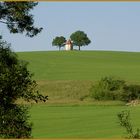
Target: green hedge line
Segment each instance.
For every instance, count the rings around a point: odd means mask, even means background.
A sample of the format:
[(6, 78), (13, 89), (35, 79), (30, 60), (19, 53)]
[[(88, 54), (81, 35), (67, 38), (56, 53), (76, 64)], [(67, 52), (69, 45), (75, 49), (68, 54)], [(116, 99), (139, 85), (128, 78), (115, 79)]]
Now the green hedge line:
[(130, 84), (131, 85), (126, 84), (126, 82), (124, 80), (118, 79), (117, 78), (108, 76), (103, 78), (94, 85), (91, 87), (90, 92), (90, 96), (95, 99), (98, 100), (119, 100), (128, 102), (133, 100), (138, 99), (140, 98), (140, 85), (136, 85)]

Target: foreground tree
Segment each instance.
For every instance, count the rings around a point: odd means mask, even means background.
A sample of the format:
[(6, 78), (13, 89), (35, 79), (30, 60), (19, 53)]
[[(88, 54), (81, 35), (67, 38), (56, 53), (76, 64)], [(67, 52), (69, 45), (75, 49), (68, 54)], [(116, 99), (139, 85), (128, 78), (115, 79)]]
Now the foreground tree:
[(38, 93), (36, 89), (36, 82), (32, 79), (32, 75), (27, 69), (27, 63), (18, 59), (16, 54), (10, 50), (9, 46), (11, 46), (1, 39), (0, 42), (0, 114), (0, 137), (3, 138), (27, 138), (31, 137), (32, 124), (30, 123), (29, 122), (28, 117), (29, 119), (28, 111), (28, 107), (24, 105), (20, 105), (16, 103), (19, 99), (23, 99), (27, 101), (33, 101), (37, 102), (40, 101), (44, 101), (44, 103), (47, 99), (47, 96), (44, 96)]
[(33, 15), (29, 13), (38, 3), (36, 2), (0, 2), (0, 22), (6, 24), (11, 33), (26, 33), (27, 36), (32, 37), (36, 35), (41, 32), (42, 28), (38, 28), (33, 26), (34, 22)]
[[(27, 63), (23, 61), (19, 60), (16, 54), (10, 50), (10, 45), (0, 37), (0, 137), (3, 138), (30, 138), (31, 136), (32, 125), (29, 121), (28, 106), (17, 104), (18, 99), (22, 99), (28, 101), (33, 101), (37, 102), (39, 101), (43, 101), (45, 102), (48, 98), (48, 96), (44, 96), (38, 93), (36, 89), (36, 81), (32, 80), (32, 75), (27, 69)], [(11, 34), (12, 33), (25, 33), (27, 36), (32, 37), (36, 35), (41, 32), (42, 28), (37, 28), (32, 24), (34, 24), (33, 15), (29, 13), (31, 9), (32, 9), (38, 4), (34, 2), (0, 2), (0, 22), (6, 24)]]
[(86, 34), (82, 31), (77, 31), (73, 33), (72, 33), (70, 37), (73, 42), (73, 46), (74, 45), (79, 47), (79, 51), (81, 46), (85, 46), (91, 43), (90, 39), (86, 36), (88, 35)]
[(65, 37), (61, 36), (59, 37), (57, 37), (53, 39), (52, 44), (54, 46), (60, 47), (59, 48), (59, 52), (62, 46), (63, 47), (64, 46), (66, 41)]

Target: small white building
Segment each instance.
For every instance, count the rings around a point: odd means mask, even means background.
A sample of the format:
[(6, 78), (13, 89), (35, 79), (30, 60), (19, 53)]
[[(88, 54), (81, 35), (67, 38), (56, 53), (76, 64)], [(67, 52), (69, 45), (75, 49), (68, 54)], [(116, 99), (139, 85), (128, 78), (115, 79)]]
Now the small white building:
[(73, 50), (73, 44), (71, 40), (70, 39), (66, 41), (65, 46), (65, 50), (69, 51), (67, 50)]

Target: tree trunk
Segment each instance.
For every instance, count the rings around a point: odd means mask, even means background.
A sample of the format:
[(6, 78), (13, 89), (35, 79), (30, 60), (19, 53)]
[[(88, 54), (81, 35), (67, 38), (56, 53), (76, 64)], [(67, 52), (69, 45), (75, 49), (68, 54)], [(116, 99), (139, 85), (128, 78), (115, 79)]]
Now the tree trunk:
[(79, 47), (79, 52), (80, 50), (80, 45)]
[(59, 45), (59, 50), (60, 52), (60, 48), (61, 48)]

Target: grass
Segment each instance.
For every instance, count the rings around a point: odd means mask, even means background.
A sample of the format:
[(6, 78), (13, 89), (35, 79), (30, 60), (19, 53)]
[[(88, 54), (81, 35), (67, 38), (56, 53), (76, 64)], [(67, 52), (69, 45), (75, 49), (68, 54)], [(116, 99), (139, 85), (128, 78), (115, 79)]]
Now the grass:
[(105, 76), (112, 75), (118, 77), (127, 81), (131, 83), (140, 83), (140, 78), (139, 74), (140, 68), (140, 53), (124, 52), (118, 52), (98, 51), (50, 51), (46, 52), (22, 52), (18, 53), (19, 58), (29, 62), (29, 67), (30, 71), (34, 73), (34, 79), (36, 79), (39, 86), (38, 86), (40, 93), (49, 96), (49, 103), (73, 103), (78, 102), (84, 100), (89, 94), (89, 90), (92, 84), (93, 84), (98, 80)]
[(105, 76), (109, 76), (109, 75), (118, 77), (131, 83), (140, 83), (140, 78), (139, 74), (140, 68), (140, 53), (124, 52), (93, 51), (73, 51), (69, 52), (63, 51), (50, 51), (48, 52), (25, 52), (17, 53), (19, 57), (24, 60), (29, 62), (29, 70), (35, 74), (33, 79), (37, 80), (38, 86), (40, 93), (45, 95), (49, 95), (49, 101), (45, 104), (40, 104), (34, 105), (31, 109), (31, 119), (34, 124), (33, 131), (33, 136), (36, 138), (121, 138), (126, 136), (125, 130), (119, 126), (117, 118), (117, 114), (122, 110), (127, 109), (131, 110), (132, 118), (133, 122), (136, 127), (140, 127), (139, 114), (140, 110), (139, 106), (137, 107), (125, 107), (123, 102), (117, 101), (107, 101), (101, 102), (88, 98), (90, 86), (98, 80)]
[(136, 82), (140, 82), (140, 78), (139, 74), (140, 68), (140, 53), (130, 52), (119, 52), (97, 51), (66, 51), (59, 51), (61, 52), (55, 51), (47, 51), (45, 52), (22, 52), (18, 53), (19, 57), (20, 58), (29, 62), (30, 63), (29, 68), (35, 75), (34, 78), (37, 80), (91, 80), (96, 81), (100, 79), (101, 77), (111, 75), (119, 77), (128, 81)]
[(124, 52), (119, 52), (97, 51), (59, 51), (50, 51), (46, 52), (22, 52), (18, 53), (19, 58), (29, 62), (29, 67), (30, 71), (34, 73), (34, 79), (36, 79), (39, 86), (38, 86), (40, 93), (49, 96), (49, 103), (55, 102), (60, 103), (73, 103), (78, 102), (85, 99), (89, 94), (89, 90), (92, 84), (98, 80), (105, 76), (112, 75), (123, 79), (128, 82), (135, 83), (139, 83), (140, 81), (139, 70), (140, 72), (140, 53)]
[(49, 103), (68, 103), (82, 101), (86, 99), (86, 98), (89, 94), (89, 90), (90, 88), (93, 83), (92, 81), (77, 81), (71, 80), (73, 81), (67, 80), (55, 80), (51, 81), (38, 81), (38, 87), (41, 94), (48, 95), (49, 97)]
[(79, 105), (75, 106), (67, 105), (56, 106), (38, 105), (34, 105), (32, 109), (31, 110), (32, 118), (31, 118), (34, 123), (33, 132), (33, 136), (36, 138), (122, 138), (126, 136), (126, 134), (125, 129), (121, 128), (119, 125), (117, 115), (120, 111), (125, 109), (130, 110), (132, 120), (135, 127), (135, 128), (140, 126), (139, 116), (140, 108), (139, 106), (135, 107), (118, 106), (106, 105)]

